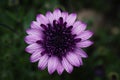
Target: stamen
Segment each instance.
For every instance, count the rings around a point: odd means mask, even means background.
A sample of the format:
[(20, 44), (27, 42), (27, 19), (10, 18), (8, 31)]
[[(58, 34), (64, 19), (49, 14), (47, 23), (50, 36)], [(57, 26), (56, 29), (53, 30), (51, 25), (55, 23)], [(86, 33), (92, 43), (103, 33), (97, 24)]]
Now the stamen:
[(53, 26), (56, 27), (57, 23), (56, 25), (56, 20), (53, 21)]
[(47, 24), (48, 26), (49, 31), (52, 27), (52, 25), (51, 24)]
[(59, 24), (62, 25), (63, 25), (63, 18), (61, 16), (59, 19)]
[(63, 19), (61, 16), (58, 21), (54, 20), (53, 21), (53, 27), (51, 24), (47, 24), (47, 26), (43, 24), (40, 26), (47, 28), (46, 30), (45, 28), (44, 35), (45, 37), (43, 41), (43, 48), (45, 49), (46, 53), (48, 53), (50, 56), (53, 55), (60, 57), (60, 58), (64, 55), (66, 55), (66, 53), (73, 50), (75, 46), (76, 43), (82, 40), (78, 38), (76, 40), (75, 37), (77, 35), (73, 35), (71, 32), (71, 28), (72, 30), (73, 26), (66, 27), (67, 22), (64, 22), (63, 24)]
[(42, 42), (43, 41), (39, 40), (35, 42), (38, 44), (41, 44)]
[(44, 29), (46, 30), (47, 28), (47, 26), (43, 24), (39, 25)]
[(81, 40), (81, 38), (77, 38), (76, 37), (75, 42), (80, 42)]
[(72, 26), (70, 26), (66, 29), (69, 30), (70, 30), (74, 27)]

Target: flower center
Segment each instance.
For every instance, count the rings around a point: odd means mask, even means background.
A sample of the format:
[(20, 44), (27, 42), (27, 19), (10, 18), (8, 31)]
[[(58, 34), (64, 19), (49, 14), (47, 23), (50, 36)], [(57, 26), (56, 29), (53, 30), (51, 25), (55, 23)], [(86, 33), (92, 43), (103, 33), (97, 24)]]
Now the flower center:
[(43, 34), (43, 38), (42, 45), (46, 53), (48, 53), (50, 56), (53, 55), (61, 57), (61, 56), (66, 55), (66, 53), (70, 52), (68, 51), (73, 51), (76, 45), (76, 43), (80, 41), (82, 39), (75, 39), (76, 34), (72, 34), (71, 31), (73, 27), (73, 26), (66, 27), (66, 24), (68, 23), (64, 22), (63, 23), (63, 19), (61, 16), (58, 21), (54, 20), (53, 23), (54, 24), (46, 24), (48, 25), (41, 24), (41, 27), (45, 28), (44, 29)]

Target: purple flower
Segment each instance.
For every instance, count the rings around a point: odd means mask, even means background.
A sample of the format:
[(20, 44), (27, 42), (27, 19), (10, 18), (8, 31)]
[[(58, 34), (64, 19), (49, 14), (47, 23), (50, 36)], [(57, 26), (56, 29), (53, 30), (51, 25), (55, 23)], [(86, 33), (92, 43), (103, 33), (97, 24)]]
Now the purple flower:
[(25, 38), (25, 42), (30, 45), (28, 45), (25, 50), (29, 53), (31, 54), (30, 59), (31, 62), (37, 62), (38, 60), (38, 68), (42, 70), (44, 70), (47, 66), (49, 74), (52, 74), (55, 70), (57, 71), (60, 76), (65, 69), (68, 73), (71, 73), (73, 70), (73, 66), (78, 67), (82, 65), (82, 58), (87, 58), (87, 54), (80, 48), (84, 48), (89, 46), (93, 44), (93, 42), (89, 40), (88, 39), (94, 34), (90, 31), (89, 30), (85, 30), (86, 28), (86, 24), (85, 24), (80, 21), (76, 21), (76, 17), (77, 17), (75, 13), (69, 14), (66, 12), (62, 12), (58, 9), (56, 9), (52, 12), (54, 13), (48, 12), (47, 12), (45, 16), (41, 14), (37, 15), (36, 19), (37, 20), (32, 22), (30, 28), (26, 30), (27, 34), (28, 34)]

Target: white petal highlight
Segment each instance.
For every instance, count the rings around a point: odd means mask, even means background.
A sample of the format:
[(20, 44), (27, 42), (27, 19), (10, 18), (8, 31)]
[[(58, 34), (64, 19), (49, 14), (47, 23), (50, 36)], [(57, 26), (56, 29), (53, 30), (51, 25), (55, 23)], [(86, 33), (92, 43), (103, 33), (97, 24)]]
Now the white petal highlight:
[(58, 65), (58, 58), (54, 56), (51, 56), (48, 61), (48, 70), (49, 74), (52, 74), (56, 69)]
[(73, 69), (73, 66), (68, 62), (66, 58), (63, 57), (62, 60), (62, 64), (65, 69), (68, 73), (71, 73)]

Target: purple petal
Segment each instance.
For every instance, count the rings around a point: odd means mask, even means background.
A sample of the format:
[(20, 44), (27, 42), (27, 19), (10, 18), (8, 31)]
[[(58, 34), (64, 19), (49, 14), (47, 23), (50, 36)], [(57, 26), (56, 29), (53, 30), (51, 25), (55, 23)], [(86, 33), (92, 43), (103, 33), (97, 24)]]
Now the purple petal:
[(36, 19), (38, 20), (36, 21), (42, 24), (48, 24), (49, 22), (48, 17), (47, 19), (44, 15), (40, 14), (38, 15), (37, 15)]
[(79, 21), (76, 21), (73, 26), (73, 31), (72, 29), (73, 34), (77, 34), (78, 35), (86, 29), (86, 24), (83, 23)]
[(46, 13), (46, 16), (51, 24), (52, 24), (54, 19), (55, 19), (53, 14), (49, 11)]
[(52, 74), (56, 69), (58, 65), (58, 58), (54, 56), (51, 56), (48, 61), (48, 70), (49, 74)]
[(32, 54), (33, 53), (37, 50), (41, 48), (41, 46), (36, 43), (32, 43), (34, 44), (31, 44), (24, 49), (27, 51), (27, 52)]
[(63, 18), (63, 22), (65, 22), (68, 16), (68, 12), (62, 12), (61, 17)]
[(64, 69), (61, 63), (60, 64), (60, 60), (57, 67), (57, 71), (60, 76), (64, 70)]
[(83, 65), (83, 62), (81, 57), (77, 58), (79, 59), (80, 65)]
[(78, 58), (80, 57), (76, 56), (78, 55), (70, 52), (69, 52), (66, 57), (69, 62), (73, 65), (77, 67), (81, 66), (80, 65), (79, 59)]
[(26, 30), (27, 34), (34, 35), (38, 35), (36, 36), (42, 37), (42, 31), (41, 31), (38, 29), (28, 29)]
[(79, 48), (78, 47), (75, 51), (75, 53), (80, 55), (81, 57), (86, 58), (89, 56), (86, 54), (86, 52)]
[(81, 41), (89, 39), (93, 34), (94, 33), (88, 30), (85, 31), (81, 33), (81, 34), (76, 36), (76, 38), (81, 38), (83, 40)]
[(41, 40), (41, 37), (39, 37), (36, 35), (29, 35), (24, 38), (24, 39), (26, 43), (30, 44), (34, 43), (38, 40)]
[(67, 59), (63, 57), (62, 60), (62, 64), (65, 69), (68, 73), (71, 73), (73, 69), (73, 66), (66, 60)]
[(73, 25), (74, 21), (75, 22), (77, 15), (74, 13), (73, 13), (69, 15), (66, 20), (67, 24), (67, 26), (69, 26)]
[(41, 55), (42, 49), (38, 49), (40, 50), (37, 50), (31, 55), (30, 60), (32, 62), (36, 62), (40, 59)]
[(42, 56), (39, 61), (38, 66), (39, 69), (43, 70), (47, 67), (48, 59), (48, 54), (47, 56), (46, 54)]
[(41, 25), (40, 27), (40, 23), (33, 21), (32, 20), (31, 26), (30, 24), (31, 28), (36, 29), (41, 29), (42, 31)]
[(61, 11), (59, 9), (55, 9), (53, 13), (55, 19), (58, 20), (61, 16)]
[(79, 47), (83, 48), (91, 46), (93, 43), (93, 42), (89, 40), (85, 40), (87, 41), (84, 41), (77, 43), (77, 47)]

